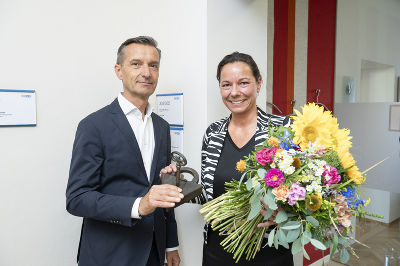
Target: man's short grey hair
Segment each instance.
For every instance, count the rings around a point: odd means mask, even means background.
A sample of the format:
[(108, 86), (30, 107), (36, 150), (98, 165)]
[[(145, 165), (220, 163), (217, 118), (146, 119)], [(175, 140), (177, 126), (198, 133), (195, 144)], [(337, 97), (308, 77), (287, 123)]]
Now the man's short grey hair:
[(157, 47), (158, 45), (157, 41), (153, 38), (149, 36), (139, 36), (137, 37), (136, 37), (128, 39), (122, 43), (118, 49), (117, 55), (117, 59), (116, 63), (120, 65), (121, 65), (123, 60), (125, 49), (125, 47), (133, 43), (138, 44), (148, 45), (154, 47), (158, 51), (159, 57), (159, 61), (161, 57), (161, 50)]

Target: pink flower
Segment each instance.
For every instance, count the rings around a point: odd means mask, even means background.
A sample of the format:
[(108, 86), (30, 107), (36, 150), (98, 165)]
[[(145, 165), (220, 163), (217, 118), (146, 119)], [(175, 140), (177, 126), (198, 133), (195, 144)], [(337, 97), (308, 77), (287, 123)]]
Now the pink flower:
[(264, 166), (268, 163), (273, 163), (273, 156), (275, 155), (277, 148), (278, 147), (273, 147), (269, 149), (265, 148), (261, 150), (256, 152), (256, 159), (259, 164), (263, 166)]
[(283, 183), (285, 179), (283, 174), (280, 170), (276, 168), (272, 168), (266, 173), (265, 178), (265, 184), (271, 187), (278, 187)]
[(304, 199), (306, 194), (306, 192), (305, 188), (300, 186), (298, 182), (291, 185), (291, 192), (289, 193), (288, 200), (288, 204), (292, 206), (300, 199)]
[(334, 167), (329, 165), (325, 165), (324, 168), (325, 169), (322, 175), (324, 178), (324, 183), (330, 185), (336, 184), (341, 180), (341, 176), (338, 173), (337, 169)]
[(297, 194), (298, 195), (300, 199), (304, 199), (306, 194), (306, 190), (305, 188), (300, 186), (298, 182), (291, 185), (293, 186), (291, 188), (293, 193)]

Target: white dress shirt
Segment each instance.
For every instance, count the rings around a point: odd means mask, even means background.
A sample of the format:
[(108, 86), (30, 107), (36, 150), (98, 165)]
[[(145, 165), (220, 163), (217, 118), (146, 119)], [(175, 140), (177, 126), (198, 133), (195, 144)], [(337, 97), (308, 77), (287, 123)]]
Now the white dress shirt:
[[(142, 114), (140, 110), (134, 105), (130, 102), (120, 93), (118, 96), (118, 100), (119, 104), (129, 123), (133, 131), (141, 152), (145, 169), (149, 183), (150, 181), (150, 176), (151, 166), (153, 158), (155, 144), (153, 123), (151, 115), (153, 108), (149, 103), (146, 109), (146, 113), (144, 119), (142, 119)], [(138, 197), (135, 201), (132, 208), (131, 214), (131, 218), (137, 219), (141, 218), (138, 211), (139, 207), (140, 201), (143, 197)], [(170, 251), (177, 250), (179, 246), (171, 248), (167, 248), (166, 251)]]

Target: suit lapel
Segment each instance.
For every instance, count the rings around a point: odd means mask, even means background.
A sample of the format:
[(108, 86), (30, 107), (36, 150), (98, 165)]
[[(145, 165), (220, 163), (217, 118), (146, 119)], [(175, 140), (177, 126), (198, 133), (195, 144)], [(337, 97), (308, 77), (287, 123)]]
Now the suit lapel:
[(133, 153), (134, 153), (142, 171), (143, 171), (145, 177), (147, 176), (144, 165), (142, 156), (134, 133), (125, 115), (120, 107), (120, 106), (117, 99), (116, 99), (111, 103), (110, 108), (110, 112), (112, 113), (112, 117), (113, 121), (119, 129), (125, 138), (127, 143), (132, 149)]
[(151, 115), (153, 124), (154, 138), (155, 141), (153, 158), (151, 167), (150, 176), (150, 184), (152, 184), (155, 176), (155, 172), (158, 160), (160, 148), (161, 138), (161, 126), (160, 122), (154, 114), (153, 112)]

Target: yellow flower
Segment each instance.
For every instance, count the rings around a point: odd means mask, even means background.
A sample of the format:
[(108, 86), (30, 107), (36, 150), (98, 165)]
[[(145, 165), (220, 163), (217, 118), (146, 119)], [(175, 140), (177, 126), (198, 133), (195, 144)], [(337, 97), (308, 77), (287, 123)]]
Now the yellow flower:
[(350, 141), (352, 138), (353, 137), (349, 136), (350, 132), (350, 130), (346, 129), (339, 129), (332, 134), (333, 142), (334, 149), (339, 153), (344, 151), (349, 150), (350, 147), (352, 147), (352, 142)]
[(268, 145), (275, 146), (275, 147), (279, 147), (279, 141), (278, 139), (274, 137), (270, 137), (268, 140)]
[(330, 111), (324, 111), (324, 108), (313, 103), (310, 103), (305, 105), (302, 109), (303, 113), (298, 112), (300, 111), (295, 110), (296, 116), (292, 117), (294, 121), (291, 127), (295, 132), (293, 141), (304, 149), (308, 147), (309, 143), (315, 143), (316, 146), (323, 146), (326, 148), (332, 147), (333, 141), (332, 134), (333, 136), (338, 129), (337, 119), (332, 116)]
[(322, 204), (322, 199), (321, 195), (313, 194), (309, 196), (305, 199), (306, 206), (307, 208), (313, 211), (319, 210)]
[(354, 183), (359, 184), (363, 183), (364, 179), (364, 178), (356, 165), (355, 166), (356, 162), (350, 152), (347, 150), (348, 151), (344, 151), (338, 152), (338, 155), (342, 164), (343, 168), (347, 168), (352, 167), (345, 172), (348, 176)]
[(236, 164), (236, 169), (241, 172), (243, 172), (246, 166), (246, 162), (243, 160), (239, 160)]

